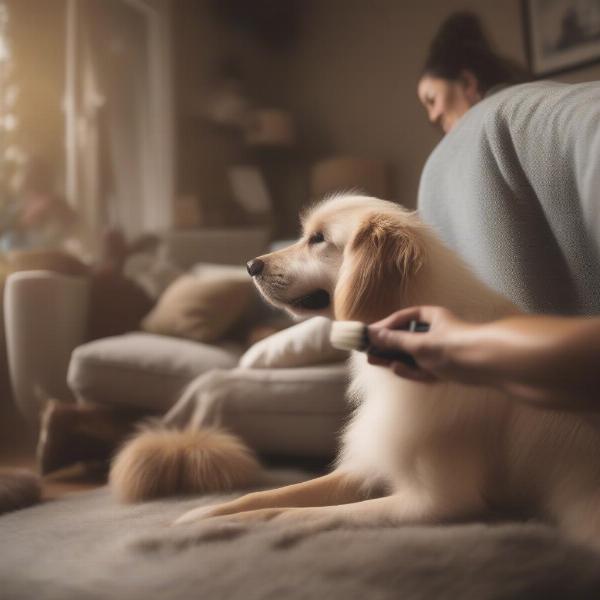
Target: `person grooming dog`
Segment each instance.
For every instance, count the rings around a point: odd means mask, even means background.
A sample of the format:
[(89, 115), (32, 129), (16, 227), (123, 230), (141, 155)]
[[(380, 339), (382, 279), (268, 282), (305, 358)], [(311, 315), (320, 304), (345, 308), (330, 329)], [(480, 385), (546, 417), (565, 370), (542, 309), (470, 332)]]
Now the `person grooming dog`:
[[(418, 367), (412, 368), (405, 363), (370, 355), (368, 360), (371, 364), (389, 367), (398, 375), (411, 380), (429, 383), (444, 380), (476, 385), (492, 386), (505, 391), (535, 406), (565, 410), (600, 411), (600, 371), (597, 366), (600, 353), (600, 317), (517, 316), (482, 324), (468, 323), (443, 307), (419, 306), (401, 310), (370, 326), (369, 337), (378, 348), (409, 353), (415, 360)], [(413, 320), (429, 323), (429, 331), (415, 334), (401, 328)]]

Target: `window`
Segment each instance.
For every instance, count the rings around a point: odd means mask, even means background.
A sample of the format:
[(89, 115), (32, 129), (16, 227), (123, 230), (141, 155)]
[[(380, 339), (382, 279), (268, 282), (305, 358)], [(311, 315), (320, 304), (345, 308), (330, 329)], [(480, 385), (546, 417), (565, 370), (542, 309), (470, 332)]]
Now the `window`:
[(66, 195), (79, 210), (92, 236), (109, 227), (118, 227), (130, 238), (142, 232), (163, 230), (170, 227), (174, 184), (173, 93), (170, 60), (170, 17), (166, 0), (104, 0), (92, 3), (67, 0), (66, 87), (65, 93), (66, 163)]

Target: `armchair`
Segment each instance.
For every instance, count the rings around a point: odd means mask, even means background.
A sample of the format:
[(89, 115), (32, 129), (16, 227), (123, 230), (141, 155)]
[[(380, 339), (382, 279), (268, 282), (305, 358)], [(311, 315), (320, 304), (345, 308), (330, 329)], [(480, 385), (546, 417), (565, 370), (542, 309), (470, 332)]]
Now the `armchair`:
[[(9, 275), (6, 281), (4, 314), (9, 371), (14, 398), (19, 409), (29, 422), (36, 423), (41, 409), (48, 398), (53, 397), (66, 401), (74, 401), (74, 394), (67, 382), (67, 374), (73, 350), (87, 341), (90, 297), (90, 278), (67, 276), (48, 271), (24, 271)], [(223, 264), (243, 264), (248, 258), (263, 252), (268, 242), (268, 231), (264, 229), (237, 230), (175, 231), (166, 233), (161, 237), (160, 254), (162, 258), (185, 269), (195, 262), (208, 260)], [(217, 361), (216, 367), (232, 366), (236, 360), (233, 355), (229, 361)], [(186, 343), (180, 340), (165, 340), (177, 342)]]
[[(12, 275), (7, 279), (5, 312), (10, 373), (17, 406), (30, 422), (35, 423), (49, 398), (137, 414), (164, 416), (165, 425), (171, 427), (223, 426), (235, 432), (257, 451), (272, 456), (277, 454), (310, 459), (330, 458), (334, 453), (337, 435), (347, 415), (345, 396), (347, 373), (343, 355), (329, 347), (325, 319), (314, 323), (305, 322), (256, 344), (243, 356), (245, 348), (230, 342), (203, 343), (137, 331), (86, 342), (91, 283), (83, 277), (69, 277), (42, 271), (28, 271)], [(165, 235), (161, 250), (169, 260), (185, 267), (205, 258), (240, 263), (265, 251), (266, 239), (252, 232), (247, 236), (237, 233), (235, 244), (224, 235), (208, 240), (201, 232)], [(194, 251), (207, 245), (213, 250), (194, 255)], [(217, 244), (223, 245), (223, 252), (214, 252)]]
[(8, 275), (5, 288), (4, 315), (9, 371), (15, 402), (28, 421), (36, 423), (40, 411), (48, 396), (68, 400), (73, 398), (66, 381), (66, 375), (72, 351), (86, 339), (89, 292), (89, 279), (81, 277), (68, 276), (46, 271), (25, 271)]

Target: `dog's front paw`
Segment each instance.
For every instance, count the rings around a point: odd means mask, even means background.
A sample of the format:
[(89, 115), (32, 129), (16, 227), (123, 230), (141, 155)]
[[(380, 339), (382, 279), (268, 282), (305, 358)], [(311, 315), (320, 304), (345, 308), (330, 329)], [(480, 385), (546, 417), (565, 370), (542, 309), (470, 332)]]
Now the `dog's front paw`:
[(231, 524), (242, 524), (247, 525), (257, 523), (267, 522), (282, 516), (287, 515), (295, 509), (285, 508), (268, 508), (232, 513), (230, 513), (225, 505), (221, 506), (215, 506), (201, 507), (192, 510), (185, 513), (175, 521), (175, 525), (202, 522), (206, 521), (212, 525)]
[(220, 524), (223, 523), (249, 525), (271, 521), (275, 519), (278, 519), (294, 509), (284, 508), (265, 508), (261, 509), (250, 510), (233, 514), (228, 514), (220, 516), (215, 516), (210, 519), (210, 523)]
[(201, 506), (186, 512), (174, 521), (173, 525), (187, 524), (201, 521), (221, 514), (219, 505), (209, 505), (207, 506)]

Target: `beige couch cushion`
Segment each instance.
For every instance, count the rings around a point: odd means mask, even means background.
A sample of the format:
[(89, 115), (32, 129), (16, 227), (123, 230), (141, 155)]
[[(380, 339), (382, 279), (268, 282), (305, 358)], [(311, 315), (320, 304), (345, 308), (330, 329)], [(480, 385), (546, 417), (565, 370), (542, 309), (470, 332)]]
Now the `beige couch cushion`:
[(329, 338), (332, 322), (324, 317), (314, 317), (272, 335), (251, 346), (240, 359), (239, 366), (243, 368), (286, 368), (306, 366), (343, 361), (348, 357), (348, 352), (341, 351), (332, 347)]
[(145, 333), (132, 333), (89, 342), (76, 348), (72, 355), (68, 373), (68, 383), (78, 400), (83, 402), (144, 408), (156, 412), (164, 412), (175, 402), (186, 385), (199, 375), (214, 368), (226, 369), (235, 366), (241, 351), (232, 346), (226, 348)]
[(313, 458), (332, 458), (336, 451), (340, 432), (351, 411), (344, 397), (348, 381), (348, 370), (345, 362), (328, 365), (287, 369), (242, 369), (214, 370), (199, 377), (191, 383), (163, 420), (164, 425), (176, 427), (194, 427), (221, 426), (241, 436), (248, 445), (261, 454)]
[(143, 330), (147, 332), (184, 338), (209, 343), (224, 337), (250, 308), (256, 297), (251, 279), (246, 274), (242, 275), (236, 271), (208, 271), (190, 275), (184, 275), (176, 279), (162, 294), (155, 308), (146, 316), (141, 325)]

